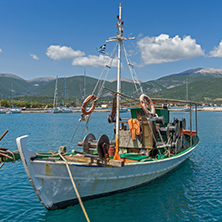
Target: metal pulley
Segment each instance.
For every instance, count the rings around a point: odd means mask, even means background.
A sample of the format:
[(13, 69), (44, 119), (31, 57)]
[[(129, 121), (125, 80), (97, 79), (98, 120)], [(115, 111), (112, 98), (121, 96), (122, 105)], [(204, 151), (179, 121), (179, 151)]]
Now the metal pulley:
[(97, 142), (97, 151), (100, 158), (101, 159), (103, 159), (109, 157), (108, 153), (109, 147), (109, 139), (107, 135), (103, 134), (104, 135), (100, 136), (99, 140)]
[(166, 126), (168, 127), (163, 127), (159, 128), (159, 131), (163, 137), (163, 135), (166, 136), (168, 139), (170, 134), (169, 125)]
[(165, 116), (159, 116), (155, 118), (155, 121), (156, 123), (161, 125), (161, 126), (165, 124)]
[(90, 133), (86, 135), (82, 143), (78, 143), (78, 145), (82, 145), (83, 146), (83, 150), (85, 153), (92, 154), (95, 152), (93, 151), (97, 151), (98, 155), (99, 155), (100, 159), (103, 159), (108, 157), (109, 141), (109, 140), (108, 136), (104, 134), (97, 140), (96, 141), (96, 137), (91, 133)]
[[(91, 148), (96, 148), (91, 146), (93, 145), (91, 145), (95, 140), (96, 142), (96, 136), (95, 138), (94, 134), (90, 133), (86, 135), (82, 143), (83, 149), (84, 152), (90, 154), (94, 154), (92, 153), (96, 150)], [(82, 144), (77, 144), (80, 145)]]
[(169, 125), (169, 129), (170, 133), (174, 134), (176, 137), (179, 136), (180, 132), (180, 121), (176, 122), (174, 122), (174, 123)]
[(177, 137), (176, 141), (171, 143), (171, 148), (175, 149), (175, 153), (177, 153), (180, 149), (181, 144), (181, 140), (178, 138)]

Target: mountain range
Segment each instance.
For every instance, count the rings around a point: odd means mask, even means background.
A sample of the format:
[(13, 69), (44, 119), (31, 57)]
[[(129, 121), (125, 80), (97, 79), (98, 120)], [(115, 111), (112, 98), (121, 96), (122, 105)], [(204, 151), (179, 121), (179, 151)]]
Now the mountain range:
[[(215, 69), (211, 68), (209, 69), (198, 68), (187, 70), (183, 72), (166, 76), (155, 80), (144, 82), (140, 82), (143, 88), (145, 94), (149, 95), (151, 97), (159, 97), (177, 99), (186, 99), (186, 82), (188, 85), (188, 90), (189, 100), (200, 102), (211, 102), (220, 103), (222, 100), (222, 92), (221, 88), (222, 80), (222, 69)], [(55, 88), (55, 78), (49, 77), (45, 77), (28, 80), (25, 80), (14, 74), (4, 73), (0, 73), (0, 98), (19, 97), (25, 97), (29, 96), (42, 97), (53, 97)], [(75, 76), (66, 78), (66, 98), (81, 98), (84, 94), (84, 76)], [(121, 91), (125, 94), (132, 96), (136, 91), (132, 81), (127, 79), (122, 79)], [(91, 94), (98, 80), (98, 79), (87, 76), (85, 78), (85, 96)], [(64, 85), (64, 78), (58, 78), (58, 97), (62, 97)], [(114, 90), (116, 89), (116, 78), (109, 81), (105, 81), (105, 86)], [(111, 95), (110, 91), (103, 90), (102, 96), (106, 97)]]

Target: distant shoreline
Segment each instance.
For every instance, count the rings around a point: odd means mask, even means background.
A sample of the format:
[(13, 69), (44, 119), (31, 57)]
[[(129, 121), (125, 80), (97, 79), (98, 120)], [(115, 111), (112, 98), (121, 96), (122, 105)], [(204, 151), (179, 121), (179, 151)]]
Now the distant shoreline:
[[(202, 108), (197, 108), (197, 111), (201, 111), (216, 112), (222, 112), (222, 107), (204, 107)], [(28, 110), (22, 110), (21, 113), (52, 113), (52, 111), (51, 110), (35, 109), (30, 109)], [(174, 107), (176, 108), (169, 108), (169, 111), (183, 112), (184, 111), (183, 108), (179, 107), (178, 108)], [(111, 109), (97, 109), (95, 110), (93, 111), (95, 112), (111, 112)], [(77, 109), (79, 110), (73, 110), (72, 113), (80, 113), (81, 111), (81, 109)], [(195, 110), (193, 109), (192, 109), (193, 111)]]

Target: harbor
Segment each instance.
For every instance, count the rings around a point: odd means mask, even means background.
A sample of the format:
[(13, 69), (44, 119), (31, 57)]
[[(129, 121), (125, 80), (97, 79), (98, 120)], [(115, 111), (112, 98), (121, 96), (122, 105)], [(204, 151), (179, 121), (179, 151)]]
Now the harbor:
[[(86, 201), (84, 205), (90, 218), (94, 221), (102, 222), (108, 218), (111, 221), (168, 221), (185, 221), (191, 219), (194, 221), (209, 220), (213, 218), (217, 221), (221, 220), (220, 208), (221, 190), (221, 183), (219, 179), (222, 176), (220, 155), (222, 136), (220, 132), (222, 118), (220, 112), (198, 112), (200, 142), (199, 147), (181, 167), (159, 179), (145, 186), (126, 192), (107, 197)], [(0, 212), (0, 217), (2, 222), (9, 221), (56, 221), (64, 220), (86, 221), (79, 204), (77, 205), (56, 211), (48, 211), (42, 206), (34, 192), (27, 176), (21, 162), (9, 163), (1, 168), (0, 173), (1, 178), (0, 201), (2, 208)], [(7, 147), (12, 151), (17, 150), (16, 143), (16, 137), (29, 134), (27, 147), (35, 147), (35, 152), (44, 152), (50, 150), (56, 152), (61, 144), (67, 147), (74, 132), (65, 130), (75, 128), (77, 122), (80, 117), (80, 113), (71, 113), (64, 115), (49, 114), (47, 113), (28, 113), (24, 115), (0, 115), (2, 129), (0, 133), (2, 135), (5, 129), (10, 130), (1, 142), (1, 147)], [(112, 139), (113, 131), (109, 126), (107, 119), (108, 113), (94, 113), (95, 123), (89, 126), (89, 130), (95, 132), (96, 138), (103, 133), (104, 129), (110, 129), (107, 135)], [(180, 118), (183, 112), (172, 112), (171, 118)], [(121, 114), (121, 118), (125, 118), (129, 117), (129, 112)], [(74, 144), (78, 142), (75, 140), (69, 150), (75, 149)], [(158, 205), (157, 209), (152, 207)], [(186, 112), (186, 116), (190, 115)], [(103, 127), (99, 127), (102, 123)], [(78, 137), (81, 135), (80, 131)]]
[[(29, 108), (25, 110), (21, 110), (21, 113), (52, 113), (52, 109), (45, 109), (33, 108)], [(197, 107), (197, 111), (217, 112), (222, 112), (222, 107)], [(184, 112), (184, 108), (182, 107), (169, 107), (170, 112), (171, 111)], [(96, 112), (111, 112), (111, 107), (109, 108), (104, 109), (100, 108), (97, 108), (93, 111)], [(80, 107), (78, 108), (74, 108), (72, 109), (72, 113), (81, 113), (81, 109)], [(127, 107), (128, 110), (125, 112), (129, 112), (130, 111), (130, 107)], [(196, 109), (192, 109), (193, 111)]]
[[(0, 50), (1, 61), (0, 86), (0, 122), (0, 175), (1, 179), (0, 194), (0, 222), (13, 221), (81, 221), (127, 221), (131, 222), (182, 221), (222, 221), (221, 210), (221, 179), (222, 173), (221, 148), (222, 96), (221, 92), (222, 72), (218, 58), (222, 56), (222, 41), (216, 26), (221, 18), (213, 16), (219, 12), (218, 5), (211, 2), (208, 6), (196, 2), (175, 4), (162, 2), (146, 2), (139, 4), (132, 1), (115, 4), (100, 2), (78, 2), (54, 3), (52, 8), (52, 2), (13, 4), (6, 2), (0, 4), (4, 8), (2, 17), (11, 14), (6, 24), (2, 18), (2, 32)], [(209, 11), (215, 11), (210, 20), (205, 18)], [(191, 67), (182, 72), (185, 67)]]

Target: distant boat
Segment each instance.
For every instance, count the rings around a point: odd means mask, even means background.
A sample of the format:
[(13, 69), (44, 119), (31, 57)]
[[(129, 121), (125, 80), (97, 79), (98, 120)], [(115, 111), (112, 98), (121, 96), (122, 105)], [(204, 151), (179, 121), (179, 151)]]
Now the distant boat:
[(64, 107), (63, 109), (62, 107), (62, 112), (65, 113), (72, 113), (72, 109), (70, 108)]
[(124, 113), (128, 111), (128, 109), (123, 107), (121, 107), (119, 112), (122, 113)]
[(61, 108), (60, 107), (57, 107), (53, 108), (52, 112), (55, 113), (62, 113), (63, 112)]
[(0, 114), (6, 114), (6, 110), (2, 108), (0, 108)]
[(13, 101), (12, 103), (13, 99), (13, 92), (14, 92), (13, 88), (13, 84), (11, 84), (11, 96), (10, 100), (11, 108), (10, 107), (7, 111), (8, 114), (20, 114), (21, 112), (21, 108), (15, 107), (13, 105)]
[(10, 114), (17, 114), (21, 113), (21, 109), (19, 108), (13, 108), (9, 109), (7, 113)]
[(190, 107), (187, 105), (185, 105), (183, 109), (184, 112), (190, 112)]
[(108, 105), (106, 104), (102, 104), (101, 107), (101, 109), (107, 109), (108, 107)]
[(65, 103), (66, 93), (66, 78), (64, 78), (64, 84), (63, 95), (62, 108), (62, 112), (65, 113), (72, 113), (72, 109), (67, 107), (66, 107)]
[(62, 110), (59, 106), (58, 108), (57, 95), (58, 91), (57, 87), (58, 81), (58, 77), (56, 77), (55, 90), (54, 94), (53, 107), (52, 112), (55, 113), (62, 113)]

